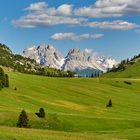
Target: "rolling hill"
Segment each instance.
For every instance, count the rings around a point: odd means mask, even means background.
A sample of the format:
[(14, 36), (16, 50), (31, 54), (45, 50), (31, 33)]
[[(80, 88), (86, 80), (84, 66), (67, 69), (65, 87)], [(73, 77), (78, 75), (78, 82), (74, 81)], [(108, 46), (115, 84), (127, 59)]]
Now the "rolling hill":
[[(140, 84), (140, 80), (129, 79), (125, 79), (89, 78), (53, 78), (17, 73), (19, 72), (13, 72), (7, 71), (10, 81), (10, 88), (4, 88), (0, 93), (0, 137), (5, 140), (17, 139), (24, 140), (36, 139), (37, 140), (47, 140), (45, 139), (54, 140), (61, 139), (68, 140), (66, 139), (79, 140), (94, 140), (127, 139), (140, 139), (140, 110), (139, 112), (140, 104), (140, 90), (139, 86)], [(22, 109), (25, 109), (29, 117), (31, 128), (29, 129), (22, 129), (16, 128), (17, 119)], [(38, 118), (35, 114), (41, 106), (46, 110), (46, 118), (42, 119)], [(113, 108), (106, 108), (106, 103), (107, 105), (109, 99), (111, 99), (113, 104)], [(125, 84), (123, 80), (131, 82), (131, 85)], [(16, 90), (14, 90), (16, 86)]]
[(130, 60), (125, 60), (121, 62), (123, 63), (121, 63), (119, 68), (115, 68), (110, 71), (111, 72), (106, 73), (103, 75), (102, 75), (103, 77), (114, 78), (140, 78), (140, 55), (136, 55), (138, 56), (133, 56), (135, 57)]

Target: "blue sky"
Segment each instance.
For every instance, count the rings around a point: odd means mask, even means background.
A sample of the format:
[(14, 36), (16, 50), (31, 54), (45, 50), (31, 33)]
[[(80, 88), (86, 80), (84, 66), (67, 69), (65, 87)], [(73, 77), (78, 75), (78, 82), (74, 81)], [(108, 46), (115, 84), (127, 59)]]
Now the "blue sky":
[(65, 56), (69, 49), (74, 48), (88, 49), (108, 57), (114, 57), (117, 61), (140, 53), (140, 0), (107, 0), (96, 0), (98, 1), (90, 0), (50, 0), (46, 0), (42, 1), (38, 0), (0, 0), (0, 42), (5, 44), (11, 48), (13, 52), (17, 53), (21, 53), (24, 48), (30, 47), (33, 45), (38, 45), (43, 43), (47, 44), (51, 44), (57, 48), (61, 52), (62, 52)]

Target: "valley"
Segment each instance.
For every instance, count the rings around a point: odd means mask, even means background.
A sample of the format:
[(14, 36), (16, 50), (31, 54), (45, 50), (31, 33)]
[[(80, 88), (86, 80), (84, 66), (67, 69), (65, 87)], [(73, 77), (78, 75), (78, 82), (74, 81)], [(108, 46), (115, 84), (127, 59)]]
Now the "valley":
[[(0, 93), (0, 136), (7, 140), (14, 139), (27, 140), (35, 138), (38, 139), (55, 139), (76, 139), (80, 140), (82, 139), (87, 140), (98, 139), (96, 140), (104, 139), (102, 140), (115, 139), (139, 139), (140, 137), (139, 133), (140, 129), (140, 111), (139, 113), (140, 104), (139, 100), (140, 100), (139, 88), (140, 80), (119, 78), (112, 79), (112, 78), (106, 79), (108, 78), (52, 78), (19, 73), (17, 72), (9, 72), (6, 68), (6, 73), (8, 73), (10, 82), (10, 88), (4, 88)], [(17, 119), (22, 109), (25, 109), (29, 117), (29, 122), (32, 128), (24, 129), (16, 128)], [(42, 119), (38, 118), (35, 114), (41, 106), (46, 110), (46, 118)], [(48, 125), (49, 120), (47, 119), (52, 117), (51, 116), (57, 117), (60, 122), (54, 125), (53, 124)], [(106, 105), (109, 99), (113, 100), (112, 101), (113, 107), (107, 109)], [(132, 85), (128, 85), (123, 81), (128, 81), (132, 83)], [(17, 90), (13, 90), (16, 86)], [(29, 135), (25, 132), (29, 132), (30, 137)], [(53, 136), (51, 135), (53, 132)]]
[(62, 0), (0, 0), (0, 140), (140, 140), (140, 0)]

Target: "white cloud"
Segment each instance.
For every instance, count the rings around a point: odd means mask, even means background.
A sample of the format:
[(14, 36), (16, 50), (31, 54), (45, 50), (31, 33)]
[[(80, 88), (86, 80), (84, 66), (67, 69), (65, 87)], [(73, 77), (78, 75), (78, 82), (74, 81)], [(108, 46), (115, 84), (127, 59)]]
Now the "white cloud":
[(140, 0), (97, 0), (94, 4), (87, 7), (83, 7), (75, 9), (74, 12), (76, 15), (81, 16), (95, 17), (99, 18), (104, 17), (120, 17), (124, 15), (140, 15)]
[(77, 41), (85, 39), (98, 39), (104, 36), (102, 35), (104, 34), (85, 34), (77, 35), (74, 33), (68, 32), (70, 33), (56, 33), (53, 35), (51, 37), (52, 40), (58, 40), (56, 41), (64, 40), (68, 40)]
[[(139, 26), (134, 23), (128, 23), (130, 22), (120, 20), (99, 22), (98, 21), (90, 22), (88, 17), (102, 17), (117, 16), (121, 16), (125, 14), (139, 14), (140, 10), (140, 0), (135, 0), (133, 3), (132, 0), (98, 0), (94, 3), (95, 4), (88, 7), (83, 7), (76, 9), (74, 9), (73, 5), (67, 4), (63, 4), (57, 7), (49, 7), (47, 3), (45, 2), (39, 2), (31, 4), (30, 5), (29, 7), (25, 8), (25, 10), (27, 13), (26, 15), (21, 17), (17, 20), (13, 20), (12, 23), (15, 27), (24, 28), (49, 27), (47, 26), (64, 25), (85, 26), (93, 28), (97, 28), (111, 30), (128, 30), (133, 29), (139, 27)], [(87, 18), (86, 18), (82, 16), (87, 16)], [(87, 36), (83, 37), (86, 38), (86, 37)]]
[(38, 2), (36, 3), (30, 4), (30, 6), (26, 8), (25, 9), (25, 10), (30, 11), (38, 11), (39, 10), (40, 11), (45, 9), (46, 7), (47, 9), (47, 4), (44, 2)]
[(120, 20), (116, 20), (111, 22), (106, 21), (102, 22), (88, 22), (84, 25), (82, 26), (87, 26), (93, 28), (97, 28), (109, 30), (125, 30), (123, 31), (128, 30), (140, 27), (140, 26), (134, 23), (130, 23), (126, 21)]
[(73, 7), (72, 5), (64, 4), (60, 6), (59, 6), (56, 11), (61, 14), (64, 15), (68, 16), (71, 15), (72, 15)]
[(84, 22), (87, 21), (83, 18), (75, 18), (60, 16), (53, 16), (41, 13), (39, 14), (32, 13), (34, 14), (30, 14), (26, 16), (21, 17), (19, 20), (12, 21), (12, 23), (15, 27), (26, 28), (44, 27), (52, 26), (61, 24), (74, 25), (78, 25), (82, 23), (80, 22)]
[(25, 9), (28, 12), (27, 15), (20, 17), (20, 19), (12, 21), (12, 23), (15, 27), (26, 28), (44, 27), (52, 26), (60, 24), (74, 25), (78, 25), (82, 23), (83, 22), (87, 21), (87, 19), (83, 18), (72, 17), (73, 6), (72, 5), (64, 4), (56, 8), (54, 7), (48, 7), (48, 5), (44, 2), (37, 2), (39, 3), (30, 4), (30, 6)]

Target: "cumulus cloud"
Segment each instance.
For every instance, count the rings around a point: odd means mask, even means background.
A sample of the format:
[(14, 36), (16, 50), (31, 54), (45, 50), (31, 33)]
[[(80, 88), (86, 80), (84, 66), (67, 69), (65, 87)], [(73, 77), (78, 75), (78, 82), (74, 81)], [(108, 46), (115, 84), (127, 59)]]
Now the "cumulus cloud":
[(85, 7), (78, 8), (74, 10), (74, 13), (79, 16), (98, 17), (96, 18), (107, 17), (120, 17), (124, 15), (140, 15), (140, 0), (97, 0), (94, 4), (89, 6)]
[(30, 11), (40, 11), (45, 9), (45, 7), (46, 9), (48, 5), (44, 2), (38, 2), (36, 3), (30, 4), (30, 6), (26, 8), (25, 9), (25, 10)]
[(73, 10), (73, 6), (72, 5), (64, 4), (60, 6), (59, 6), (56, 11), (61, 14), (64, 15), (68, 15), (66, 16), (72, 15)]
[[(99, 22), (97, 21), (92, 22), (92, 20), (88, 20), (92, 17), (101, 17), (120, 16), (128, 14), (131, 15), (140, 14), (140, 0), (136, 0), (132, 2), (132, 0), (97, 0), (94, 4), (88, 7), (74, 8), (74, 6), (70, 4), (63, 4), (57, 7), (49, 7), (47, 3), (45, 2), (39, 2), (30, 4), (29, 7), (25, 8), (26, 15), (22, 16), (18, 19), (17, 20), (13, 20), (12, 23), (15, 27), (24, 28), (28, 28), (45, 27), (59, 25), (65, 25), (84, 26), (93, 28), (97, 28), (111, 30), (128, 30), (133, 29), (138, 27), (139, 26), (134, 23), (128, 23), (130, 22), (120, 20)], [(83, 38), (86, 38), (87, 34), (86, 36)]]
[(85, 34), (77, 35), (74, 33), (68, 32), (70, 33), (56, 33), (53, 35), (51, 37), (52, 40), (60, 41), (61, 40), (68, 40), (77, 41), (85, 39), (98, 39), (104, 36), (102, 35), (104, 34)]
[(77, 18), (79, 19), (75, 18), (68, 17), (58, 16), (53, 16), (42, 13), (32, 13), (34, 14), (30, 14), (26, 16), (21, 17), (19, 20), (12, 21), (12, 23), (15, 27), (26, 28), (44, 27), (52, 26), (57, 25), (63, 24), (72, 25), (78, 25), (82, 23), (80, 22), (84, 22), (87, 21), (83, 18)]
[(116, 20), (111, 22), (106, 21), (102, 22), (89, 22), (84, 25), (85, 26), (87, 26), (93, 28), (97, 28), (109, 30), (128, 30), (140, 27), (140, 26), (134, 23), (130, 23), (126, 21), (120, 20)]
[(37, 2), (39, 3), (30, 4), (30, 6), (24, 9), (28, 12), (27, 15), (20, 17), (20, 19), (12, 21), (12, 24), (16, 27), (27, 28), (44, 27), (52, 26), (60, 24), (74, 25), (78, 25), (88, 20), (84, 18), (79, 18), (71, 16), (72, 15), (73, 7), (72, 5), (65, 4), (61, 5), (58, 7), (57, 8), (53, 7), (48, 7), (48, 5), (44, 2)]

